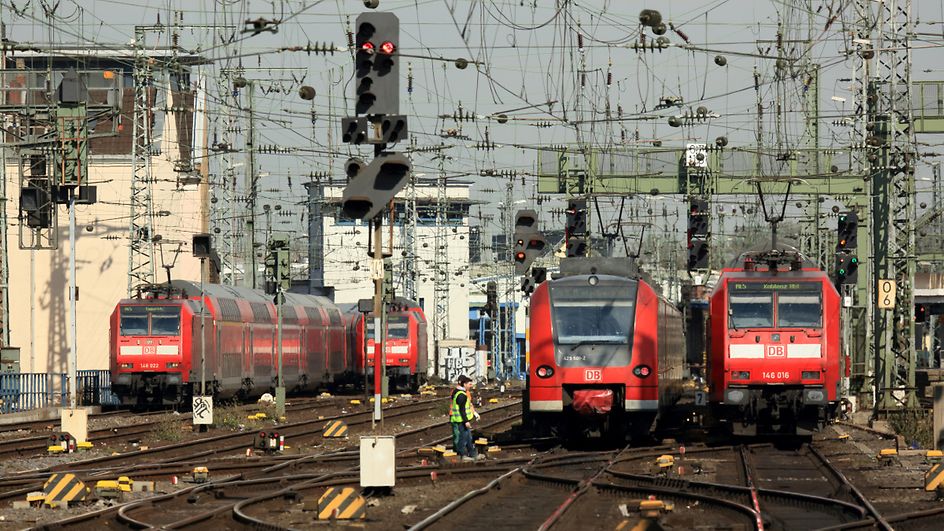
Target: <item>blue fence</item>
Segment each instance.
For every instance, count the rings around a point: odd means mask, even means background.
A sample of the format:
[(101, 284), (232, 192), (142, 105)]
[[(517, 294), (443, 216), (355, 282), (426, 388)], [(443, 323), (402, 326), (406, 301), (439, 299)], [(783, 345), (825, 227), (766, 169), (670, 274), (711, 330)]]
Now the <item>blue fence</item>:
[[(0, 413), (8, 413), (68, 404), (68, 374), (32, 373), (0, 374)], [(111, 390), (110, 370), (82, 370), (77, 372), (77, 391), (79, 405), (116, 405), (120, 403)], [(57, 377), (59, 386), (55, 385)]]

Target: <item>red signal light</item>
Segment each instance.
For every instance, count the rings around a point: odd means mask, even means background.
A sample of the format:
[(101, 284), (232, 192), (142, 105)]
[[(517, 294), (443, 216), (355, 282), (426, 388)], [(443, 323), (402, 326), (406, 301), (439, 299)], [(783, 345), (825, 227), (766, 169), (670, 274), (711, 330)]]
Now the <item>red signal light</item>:
[(523, 252), (517, 252), (515, 256), (516, 260), (524, 260), (526, 256), (527, 255)]
[(393, 54), (396, 50), (396, 45), (390, 41), (384, 41), (380, 46), (380, 52), (389, 55)]
[(364, 42), (361, 46), (361, 50), (367, 53), (372, 54), (373, 54), (375, 50), (375, 46), (370, 42)]

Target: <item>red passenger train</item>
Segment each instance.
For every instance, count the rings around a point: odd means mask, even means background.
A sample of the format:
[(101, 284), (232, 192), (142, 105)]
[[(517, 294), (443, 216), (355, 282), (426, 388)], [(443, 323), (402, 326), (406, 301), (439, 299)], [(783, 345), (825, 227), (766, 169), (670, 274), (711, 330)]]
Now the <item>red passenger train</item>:
[[(617, 267), (627, 260), (575, 259), (586, 260), (587, 264), (575, 270), (588, 270), (591, 274), (575, 274), (544, 282), (535, 289), (530, 303), (529, 360), (525, 406), (526, 422), (537, 429), (548, 427), (565, 436), (581, 436), (595, 432), (617, 439), (647, 435), (660, 411), (676, 403), (681, 393), (685, 347), (681, 313), (643, 280), (628, 273), (633, 267)], [(562, 262), (562, 273), (570, 268)]]
[(838, 293), (825, 273), (804, 262), (804, 257), (794, 250), (777, 249), (744, 253), (735, 266), (724, 269), (710, 297), (709, 350), (709, 403), (713, 420), (736, 434), (803, 434), (820, 428), (836, 413), (841, 375), (839, 325), (840, 303)]
[[(175, 281), (170, 285), (156, 285), (140, 299), (125, 299), (119, 302), (111, 317), (110, 346), (112, 389), (124, 404), (184, 404), (199, 385), (201, 372), (200, 311), (200, 285), (185, 281)], [(204, 337), (207, 390), (218, 397), (254, 397), (275, 388), (277, 375), (277, 313), (271, 297), (260, 291), (207, 283)], [(340, 310), (326, 297), (288, 293), (283, 307), (283, 379), (289, 393), (358, 381), (353, 350)]]
[[(425, 383), (428, 365), (428, 342), (427, 321), (423, 309), (413, 301), (403, 298), (398, 298), (388, 307), (387, 318), (387, 333), (384, 345), (386, 373), (390, 380), (391, 387), (414, 391)], [(366, 341), (365, 347), (365, 331), (364, 314), (360, 313), (349, 314), (350, 342), (354, 346), (355, 363), (358, 373), (365, 373), (365, 352), (366, 354), (366, 372), (370, 377), (373, 373), (375, 345), (374, 338), (374, 313), (367, 314)]]

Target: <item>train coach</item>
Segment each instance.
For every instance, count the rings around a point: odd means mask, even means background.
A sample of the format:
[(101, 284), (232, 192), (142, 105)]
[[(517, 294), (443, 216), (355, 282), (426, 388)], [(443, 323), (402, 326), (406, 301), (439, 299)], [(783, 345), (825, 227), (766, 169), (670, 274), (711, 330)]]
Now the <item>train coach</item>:
[(531, 297), (529, 335), (529, 363), (524, 404), (526, 422), (534, 429), (550, 429), (565, 437), (580, 437), (595, 434), (614, 439), (636, 438), (648, 435), (659, 413), (677, 402), (681, 392), (685, 348), (682, 316), (676, 308), (657, 294), (647, 282), (632, 273), (634, 266), (627, 260), (576, 259), (561, 262), (562, 277), (539, 284)]
[[(404, 298), (397, 298), (388, 306), (384, 349), (386, 374), (389, 378), (391, 387), (403, 390), (415, 391), (425, 383), (428, 365), (428, 325), (423, 309), (414, 301)], [(349, 321), (350, 344), (354, 346), (355, 365), (359, 374), (367, 374), (369, 381), (373, 373), (375, 345), (374, 336), (374, 313), (366, 314), (366, 333), (365, 329), (365, 314), (354, 312), (347, 314)]]
[(734, 266), (723, 269), (709, 301), (709, 405), (712, 423), (738, 435), (780, 434), (789, 435), (806, 434), (822, 427), (836, 413), (841, 375), (839, 324), (839, 295), (824, 271), (811, 267), (797, 251), (785, 248), (744, 253)]
[[(126, 404), (169, 405), (187, 404), (200, 383), (202, 347), (205, 353), (207, 392), (221, 398), (232, 397), (250, 398), (275, 389), (277, 374), (277, 313), (271, 297), (260, 291), (208, 283), (205, 289), (204, 335), (201, 343), (201, 290), (199, 284), (180, 280), (167, 284), (152, 286), (138, 298), (120, 300), (110, 317), (110, 354), (112, 391)], [(283, 304), (283, 380), (288, 392), (298, 392), (357, 380), (354, 356), (340, 310), (326, 297), (288, 293)]]

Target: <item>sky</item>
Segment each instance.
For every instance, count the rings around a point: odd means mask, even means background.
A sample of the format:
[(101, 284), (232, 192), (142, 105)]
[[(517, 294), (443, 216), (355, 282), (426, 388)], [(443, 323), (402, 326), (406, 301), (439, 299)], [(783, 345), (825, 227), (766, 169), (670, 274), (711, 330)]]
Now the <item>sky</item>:
[[(379, 10), (395, 12), (401, 23), (401, 111), (410, 117), (411, 140), (396, 147), (414, 150), (414, 171), (432, 179), (439, 172), (439, 162), (422, 149), (447, 146), (446, 175), (473, 183), (473, 197), (483, 204), (473, 208), (473, 222), (488, 232), (501, 231), (498, 204), (504, 202), (507, 179), (479, 176), (485, 170), (512, 172), (515, 207), (538, 206), (545, 226), (563, 226), (560, 197), (538, 203), (534, 173), (540, 148), (578, 143), (596, 148), (678, 147), (726, 136), (729, 147), (756, 148), (759, 138), (769, 150), (787, 150), (802, 145), (805, 122), (803, 111), (808, 64), (820, 65), (820, 147), (841, 149), (850, 143), (849, 126), (842, 123), (854, 110), (853, 76), (858, 63), (853, 32), (857, 18), (852, 1), (751, 2), (731, 0), (639, 2), (612, 0), (381, 0)], [(32, 43), (75, 43), (84, 47), (133, 43), (134, 25), (170, 24), (178, 10), (182, 15), (181, 46), (212, 60), (202, 69), (211, 88), (222, 69), (240, 69), (254, 84), (257, 144), (283, 147), (291, 153), (259, 156), (260, 204), (282, 204), (286, 225), (302, 222), (303, 183), (313, 171), (341, 178), (343, 160), (368, 150), (340, 144), (339, 119), (352, 114), (352, 61), (347, 37), (364, 5), (359, 0), (307, 1), (290, 0), (242, 1), (3, 0), (0, 5), (7, 38)], [(943, 77), (939, 49), (944, 39), (944, 5), (936, 1), (914, 1), (913, 80)], [(653, 223), (649, 235), (680, 237), (679, 217), (687, 208), (682, 197), (636, 197), (623, 212), (633, 220)], [(660, 51), (634, 52), (632, 44), (660, 37), (639, 24), (639, 10), (657, 7), (667, 27), (667, 48)], [(919, 139), (924, 157), (918, 169), (919, 189), (930, 187), (930, 165), (940, 160), (940, 140), (930, 134)], [(248, 94), (242, 89), (231, 104), (241, 119), (234, 145), (242, 146)], [(733, 226), (756, 227), (764, 222), (755, 208), (728, 217)], [(707, 118), (671, 128), (669, 117), (695, 112), (705, 106)], [(749, 195), (721, 199), (722, 208), (756, 207), (757, 198)], [(223, 137), (220, 105), (211, 110), (210, 135)], [(617, 200), (602, 200), (601, 211), (608, 224), (616, 219)], [(323, 43), (337, 51), (325, 54), (289, 50)], [(150, 34), (146, 46), (169, 45), (171, 33)], [(248, 32), (246, 22), (265, 18), (271, 31)], [(299, 86), (311, 85), (317, 93), (311, 103), (298, 98)], [(664, 98), (678, 99), (683, 105), (657, 109)], [(458, 57), (474, 62), (463, 70), (455, 67)], [(504, 124), (495, 119), (500, 113), (511, 118)], [(758, 98), (765, 112), (758, 121)], [(468, 120), (455, 120), (453, 115), (470, 115)], [(790, 206), (790, 217), (802, 212)]]

